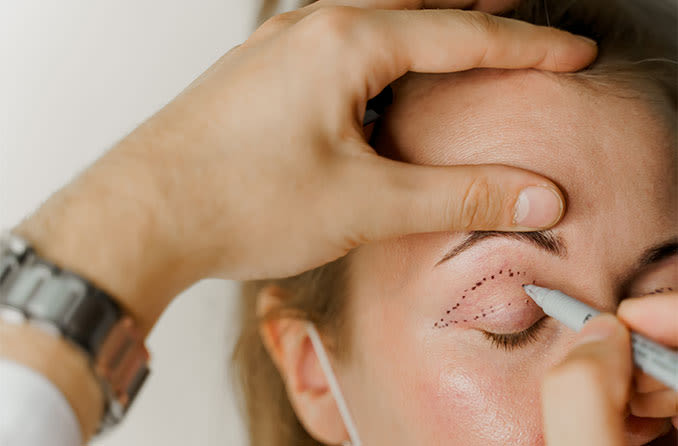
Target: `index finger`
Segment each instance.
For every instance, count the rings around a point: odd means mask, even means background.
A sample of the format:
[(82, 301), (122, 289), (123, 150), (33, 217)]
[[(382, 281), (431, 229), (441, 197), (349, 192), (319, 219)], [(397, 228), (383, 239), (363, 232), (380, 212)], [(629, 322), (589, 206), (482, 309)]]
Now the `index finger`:
[(522, 21), (494, 16), (476, 11), (446, 10), (423, 10), (405, 11), (383, 10), (362, 10), (352, 19), (357, 19), (350, 35), (361, 40), (362, 59), (359, 64), (366, 72), (366, 79), (374, 79), (376, 85), (370, 85), (370, 93), (375, 94), (392, 81), (409, 71), (432, 73), (440, 73), (460, 71), (476, 68), (500, 68), (509, 69), (532, 68), (553, 71), (575, 71), (591, 63), (597, 54), (597, 45), (591, 40), (552, 28), (533, 25)]
[(655, 295), (626, 299), (622, 301), (618, 309), (617, 316), (621, 320), (633, 330), (655, 340), (660, 343), (673, 347), (678, 347), (678, 293), (667, 293), (660, 295)]

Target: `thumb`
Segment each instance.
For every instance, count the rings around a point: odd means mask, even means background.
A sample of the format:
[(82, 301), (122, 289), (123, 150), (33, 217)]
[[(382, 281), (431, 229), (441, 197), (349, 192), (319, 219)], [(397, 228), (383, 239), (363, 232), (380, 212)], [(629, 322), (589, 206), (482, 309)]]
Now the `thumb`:
[(629, 333), (615, 317), (609, 314), (603, 314), (589, 321), (578, 335), (575, 346), (562, 363), (558, 365), (548, 373), (543, 383), (542, 394), (545, 439), (548, 446), (583, 445), (610, 446), (624, 444), (623, 414), (630, 395), (632, 369)]
[(533, 231), (547, 228), (558, 222), (564, 213), (565, 201), (562, 194), (554, 183), (534, 173), (522, 169), (498, 165), (428, 166), (418, 166), (377, 157), (369, 158), (368, 162), (357, 163), (352, 181), (344, 182), (352, 185), (349, 192), (350, 208), (353, 212), (349, 219), (353, 221), (356, 239), (368, 241), (389, 238), (412, 233), (447, 231), (496, 230), (501, 231)]

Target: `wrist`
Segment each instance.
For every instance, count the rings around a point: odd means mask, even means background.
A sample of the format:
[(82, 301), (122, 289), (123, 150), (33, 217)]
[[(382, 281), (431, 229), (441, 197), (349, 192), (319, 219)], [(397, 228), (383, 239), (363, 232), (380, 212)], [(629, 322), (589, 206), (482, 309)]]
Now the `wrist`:
[(28, 241), (39, 255), (66, 270), (72, 271), (84, 277), (113, 297), (135, 321), (143, 335), (147, 334), (174, 296), (197, 279), (193, 270), (188, 269), (188, 262), (181, 262), (181, 257), (171, 244), (162, 225), (166, 218), (162, 211), (162, 201), (158, 199), (151, 177), (139, 163), (109, 153), (70, 184), (53, 195), (33, 214), (11, 231)]

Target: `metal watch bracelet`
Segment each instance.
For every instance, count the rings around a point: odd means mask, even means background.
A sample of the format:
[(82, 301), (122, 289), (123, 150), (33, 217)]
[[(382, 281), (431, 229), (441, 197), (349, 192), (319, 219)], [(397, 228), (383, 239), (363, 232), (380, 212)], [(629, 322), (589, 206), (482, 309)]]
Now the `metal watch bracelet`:
[(29, 243), (8, 231), (0, 232), (0, 320), (11, 323), (28, 323), (52, 335), (63, 337), (85, 353), (103, 391), (105, 403), (104, 415), (98, 431), (98, 435), (119, 423), (123, 418), (149, 374), (149, 355), (132, 318), (124, 313), (118, 304), (107, 294), (79, 275), (62, 269), (37, 255)]

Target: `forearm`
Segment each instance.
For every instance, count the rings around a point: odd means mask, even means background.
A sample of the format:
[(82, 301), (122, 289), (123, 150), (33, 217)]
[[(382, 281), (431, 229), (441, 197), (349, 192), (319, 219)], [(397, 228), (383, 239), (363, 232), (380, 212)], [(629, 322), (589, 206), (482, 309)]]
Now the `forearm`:
[(166, 229), (168, 216), (164, 213), (162, 201), (149, 168), (133, 158), (120, 153), (115, 148), (69, 184), (54, 194), (36, 211), (11, 231), (29, 241), (38, 254), (62, 268), (79, 274), (110, 295), (133, 317), (144, 336), (148, 334), (162, 312), (175, 295), (200, 277), (194, 269), (188, 270), (188, 262), (182, 262), (181, 255), (169, 244)]
[[(152, 178), (142, 165), (113, 151), (67, 186), (53, 195), (33, 214), (11, 231), (31, 242), (38, 254), (62, 268), (78, 273), (109, 294), (132, 316), (145, 336), (174, 296), (198, 278), (189, 271), (164, 238), (159, 201)], [(96, 431), (102, 416), (103, 397), (86, 356), (65, 340), (53, 337), (29, 325), (14, 325), (0, 322), (0, 356), (25, 364), (48, 378), (59, 388), (71, 405), (79, 421), (84, 441), (88, 440)]]

